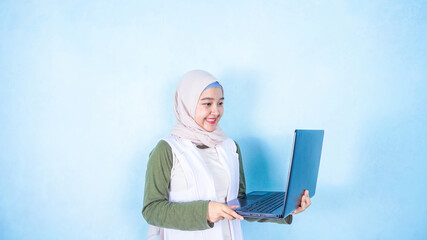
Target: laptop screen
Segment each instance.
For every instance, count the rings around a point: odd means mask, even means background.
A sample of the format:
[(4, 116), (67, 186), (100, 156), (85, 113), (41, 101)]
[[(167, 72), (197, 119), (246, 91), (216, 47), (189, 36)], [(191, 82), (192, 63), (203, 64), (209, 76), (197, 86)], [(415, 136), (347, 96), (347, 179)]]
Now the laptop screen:
[(288, 183), (285, 199), (285, 206), (283, 216), (286, 216), (293, 212), (300, 204), (300, 197), (304, 190), (308, 190), (310, 198), (315, 195), (319, 167), (324, 134), (324, 130), (295, 130), (293, 154), (291, 159), (289, 172)]

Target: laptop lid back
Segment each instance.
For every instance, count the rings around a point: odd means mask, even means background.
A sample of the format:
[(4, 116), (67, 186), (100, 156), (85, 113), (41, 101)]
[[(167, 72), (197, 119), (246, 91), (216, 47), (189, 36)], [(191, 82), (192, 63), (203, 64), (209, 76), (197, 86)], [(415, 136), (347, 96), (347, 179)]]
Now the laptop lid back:
[(285, 207), (283, 213), (284, 217), (288, 215), (294, 211), (300, 203), (299, 198), (306, 188), (309, 192), (310, 199), (315, 195), (319, 167), (324, 134), (324, 130), (295, 130), (294, 147), (290, 165), (288, 183), (285, 198)]

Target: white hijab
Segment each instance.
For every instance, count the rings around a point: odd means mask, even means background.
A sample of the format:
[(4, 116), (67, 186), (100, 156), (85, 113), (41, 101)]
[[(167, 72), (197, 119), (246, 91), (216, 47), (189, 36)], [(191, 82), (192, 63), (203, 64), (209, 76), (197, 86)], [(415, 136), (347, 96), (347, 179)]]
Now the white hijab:
[(200, 96), (203, 91), (208, 85), (217, 81), (220, 82), (213, 76), (206, 71), (198, 70), (194, 70), (185, 74), (177, 85), (175, 93), (174, 105), (175, 115), (178, 123), (172, 130), (170, 134), (180, 138), (187, 139), (198, 145), (205, 145), (209, 147), (214, 147), (222, 143), (227, 138), (225, 134), (218, 125), (212, 133), (205, 130), (196, 123), (194, 118), (197, 105)]

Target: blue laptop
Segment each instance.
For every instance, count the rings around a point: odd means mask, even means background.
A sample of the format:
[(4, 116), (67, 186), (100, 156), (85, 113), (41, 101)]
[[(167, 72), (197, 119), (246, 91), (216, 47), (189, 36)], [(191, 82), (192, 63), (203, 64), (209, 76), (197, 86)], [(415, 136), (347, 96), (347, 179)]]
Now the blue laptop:
[(231, 206), (239, 206), (235, 211), (244, 217), (249, 217), (275, 219), (284, 218), (294, 211), (300, 205), (299, 198), (304, 190), (308, 190), (311, 199), (315, 194), (324, 134), (324, 130), (295, 130), (292, 158), (291, 158), (287, 184), (285, 192), (255, 191), (250, 193), (245, 196), (226, 202)]

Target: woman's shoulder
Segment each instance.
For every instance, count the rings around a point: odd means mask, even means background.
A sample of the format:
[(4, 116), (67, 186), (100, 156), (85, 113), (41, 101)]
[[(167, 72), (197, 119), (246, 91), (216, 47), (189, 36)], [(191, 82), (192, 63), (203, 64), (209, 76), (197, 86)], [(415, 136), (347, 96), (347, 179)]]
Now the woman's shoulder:
[(155, 150), (171, 150), (171, 148), (167, 141), (163, 139), (161, 139), (161, 141), (160, 139), (154, 149)]
[(230, 139), (233, 141), (237, 148), (239, 148), (239, 146), (237, 142), (237, 141), (234, 140), (234, 139)]
[(170, 146), (166, 141), (162, 139), (163, 140), (159, 140), (157, 144), (153, 149), (150, 154), (150, 158), (171, 159), (172, 159), (172, 150)]
[(150, 153), (149, 155), (148, 166), (148, 171), (157, 173), (157, 174), (165, 172), (170, 172), (171, 169), (173, 164), (173, 154), (171, 149), (169, 145), (166, 141), (162, 140), (160, 140)]
[(239, 145), (234, 139), (228, 138), (226, 140), (228, 143), (231, 148), (232, 146), (233, 151), (234, 149), (236, 153), (240, 153), (240, 149)]

